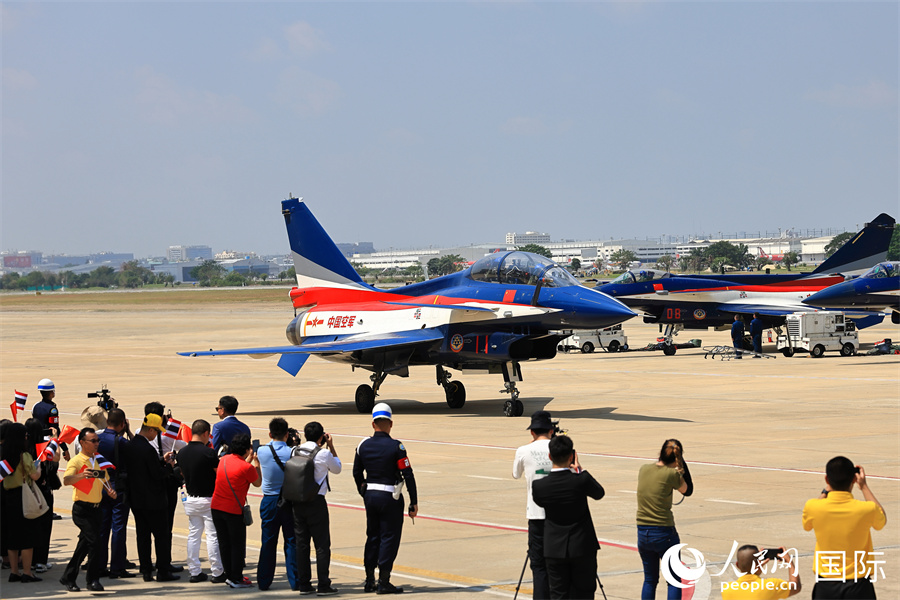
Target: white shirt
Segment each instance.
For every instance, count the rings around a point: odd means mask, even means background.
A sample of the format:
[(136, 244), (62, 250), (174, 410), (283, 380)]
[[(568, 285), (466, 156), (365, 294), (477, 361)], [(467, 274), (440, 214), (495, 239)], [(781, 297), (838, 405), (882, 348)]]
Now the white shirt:
[[(326, 481), (328, 473), (340, 474), (342, 468), (342, 464), (339, 458), (333, 455), (331, 451), (326, 447), (322, 447), (316, 455), (314, 459), (314, 478), (316, 482), (320, 484), (319, 495), (326, 495), (328, 488)], [(314, 451), (318, 444), (312, 441), (307, 441), (298, 447)]]
[(527, 519), (532, 520), (545, 520), (545, 510), (534, 503), (532, 495), (532, 482), (548, 475), (552, 468), (552, 463), (549, 457), (549, 439), (540, 439), (520, 447), (516, 451), (512, 473), (514, 478), (518, 479), (524, 474), (526, 479), (527, 497)]

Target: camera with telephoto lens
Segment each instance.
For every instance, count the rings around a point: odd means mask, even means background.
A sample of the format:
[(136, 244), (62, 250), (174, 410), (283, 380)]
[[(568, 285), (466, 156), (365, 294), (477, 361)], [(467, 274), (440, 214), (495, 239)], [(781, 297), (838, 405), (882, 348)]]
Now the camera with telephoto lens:
[(99, 398), (97, 405), (107, 412), (118, 407), (118, 405), (114, 398), (112, 398), (106, 385), (104, 384), (98, 392), (89, 392), (87, 395), (88, 398)]
[(288, 447), (293, 447), (297, 446), (301, 444), (301, 440), (300, 435), (297, 429), (293, 428), (289, 428), (286, 437), (285, 442)]
[(551, 433), (551, 438), (560, 435), (567, 435), (567, 429), (561, 429), (559, 425), (559, 420), (555, 421), (551, 421), (552, 426)]

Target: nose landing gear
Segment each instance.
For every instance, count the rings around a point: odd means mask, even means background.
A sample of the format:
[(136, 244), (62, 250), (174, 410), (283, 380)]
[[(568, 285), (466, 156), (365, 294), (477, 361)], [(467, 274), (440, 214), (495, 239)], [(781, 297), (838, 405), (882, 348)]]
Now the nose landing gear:
[(451, 382), (450, 379), (452, 375), (440, 365), (436, 365), (437, 384), (442, 386), (444, 390), (448, 406), (452, 409), (459, 409), (464, 406), (466, 398), (466, 392), (462, 382), (456, 381)]

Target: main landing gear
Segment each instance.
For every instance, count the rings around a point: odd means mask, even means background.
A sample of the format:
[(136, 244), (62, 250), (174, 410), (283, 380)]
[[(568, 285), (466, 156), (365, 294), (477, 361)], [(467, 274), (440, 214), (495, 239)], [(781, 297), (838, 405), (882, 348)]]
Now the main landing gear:
[(442, 386), (444, 390), (448, 406), (452, 409), (459, 409), (464, 406), (466, 398), (466, 392), (462, 382), (456, 381), (451, 382), (450, 379), (452, 375), (440, 365), (436, 365), (436, 370), (437, 384)]
[(355, 402), (358, 412), (363, 413), (369, 413), (373, 410), (378, 389), (388, 374), (381, 372), (377, 372), (370, 375), (370, 380), (373, 382), (371, 386), (364, 384), (358, 386), (355, 396)]

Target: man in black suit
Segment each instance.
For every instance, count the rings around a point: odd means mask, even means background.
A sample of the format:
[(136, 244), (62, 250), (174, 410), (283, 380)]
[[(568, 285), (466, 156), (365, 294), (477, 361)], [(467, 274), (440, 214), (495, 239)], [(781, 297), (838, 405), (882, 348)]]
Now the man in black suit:
[(551, 599), (576, 599), (593, 598), (596, 587), (597, 555), (599, 547), (587, 501), (588, 496), (599, 501), (604, 495), (603, 487), (587, 472), (581, 470), (571, 438), (562, 434), (553, 438), (549, 445), (549, 452), (553, 467), (550, 474), (544, 478), (533, 482), (532, 493), (535, 503), (545, 509), (544, 552), (550, 584)]
[(136, 536), (141, 572), (145, 581), (152, 581), (151, 534), (154, 542), (156, 554), (157, 582), (172, 581), (181, 578), (172, 573), (171, 556), (171, 531), (168, 520), (166, 481), (172, 472), (173, 459), (172, 452), (164, 454), (164, 462), (160, 461), (157, 449), (151, 444), (163, 430), (162, 419), (158, 414), (150, 413), (145, 416), (140, 431), (127, 446), (126, 461), (128, 476), (127, 483), (128, 495), (135, 521)]

